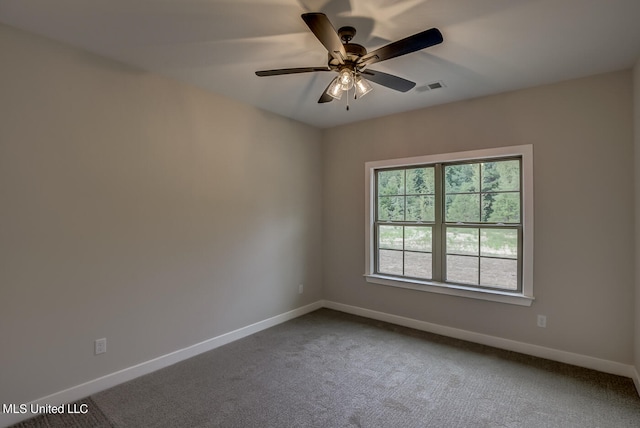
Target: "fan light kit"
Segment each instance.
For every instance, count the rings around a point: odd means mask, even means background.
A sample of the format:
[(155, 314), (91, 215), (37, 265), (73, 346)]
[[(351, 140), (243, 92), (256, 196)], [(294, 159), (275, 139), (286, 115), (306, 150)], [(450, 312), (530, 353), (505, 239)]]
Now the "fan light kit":
[(317, 103), (325, 103), (342, 98), (343, 93), (347, 92), (347, 110), (349, 110), (348, 100), (350, 91), (354, 90), (353, 96), (357, 99), (369, 93), (373, 88), (368, 80), (391, 89), (405, 93), (414, 87), (416, 83), (394, 75), (372, 70), (366, 67), (372, 64), (390, 59), (442, 43), (443, 39), (442, 35), (437, 28), (432, 28), (384, 46), (370, 53), (362, 46), (351, 42), (356, 33), (355, 28), (348, 26), (342, 27), (336, 32), (326, 15), (321, 13), (308, 13), (301, 15), (303, 19), (313, 33), (328, 51), (328, 63), (326, 67), (313, 67), (291, 68), (259, 71), (255, 74), (262, 77), (269, 76), (314, 72), (335, 71), (339, 74), (330, 83)]
[(350, 70), (345, 68), (339, 72), (339, 74), (331, 83), (325, 92), (335, 99), (341, 100), (343, 92), (347, 92), (355, 87), (355, 93), (354, 97), (358, 98), (363, 96), (370, 92), (373, 88), (361, 75), (357, 74)]

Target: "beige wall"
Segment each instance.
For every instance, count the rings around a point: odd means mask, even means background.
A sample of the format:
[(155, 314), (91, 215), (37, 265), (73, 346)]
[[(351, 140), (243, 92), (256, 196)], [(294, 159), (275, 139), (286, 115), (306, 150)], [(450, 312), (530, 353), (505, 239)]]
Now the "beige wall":
[[(631, 74), (627, 71), (614, 73), (436, 107), (329, 129), (324, 134), (324, 299), (442, 325), (628, 364), (633, 363), (634, 293), (634, 218)], [(534, 144), (535, 243), (534, 292), (536, 300), (530, 308), (370, 284), (364, 281), (364, 162), (376, 160), (442, 153), (522, 144)], [(536, 314), (547, 315), (547, 329), (536, 327)]]
[[(151, 75), (0, 25), (0, 261), (0, 403), (24, 403), (316, 301), (321, 298), (321, 131), (158, 76)], [(107, 337), (108, 353), (94, 357), (93, 340)], [(305, 283), (305, 294), (298, 295), (299, 283)]]
[[(0, 25), (0, 338), (0, 403), (20, 403), (36, 399), (324, 298), (416, 319), (624, 363), (633, 362), (634, 306), (634, 210), (631, 72), (620, 72), (417, 111), (323, 131)], [(530, 143), (534, 145), (536, 215), (535, 286), (536, 302), (529, 308), (373, 285), (364, 282), (364, 161)], [(94, 357), (93, 340), (108, 337), (108, 353)], [(546, 330), (535, 327), (536, 313), (549, 316)], [(635, 311), (640, 311), (640, 280), (636, 282)], [(640, 368), (640, 339), (636, 341), (635, 364)], [(305, 294), (297, 295), (299, 283), (305, 283)], [(640, 329), (640, 317), (636, 319), (636, 338)]]

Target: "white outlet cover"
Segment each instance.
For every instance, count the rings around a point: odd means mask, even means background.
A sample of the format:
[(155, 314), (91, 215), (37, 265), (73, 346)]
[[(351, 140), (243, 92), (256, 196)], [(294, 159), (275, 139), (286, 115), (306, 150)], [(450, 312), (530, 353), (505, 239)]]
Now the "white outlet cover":
[(546, 328), (546, 316), (544, 315), (538, 315), (537, 321), (537, 325), (542, 328)]
[(95, 342), (95, 353), (96, 355), (101, 354), (106, 352), (106, 338), (100, 338), (102, 339), (97, 339)]

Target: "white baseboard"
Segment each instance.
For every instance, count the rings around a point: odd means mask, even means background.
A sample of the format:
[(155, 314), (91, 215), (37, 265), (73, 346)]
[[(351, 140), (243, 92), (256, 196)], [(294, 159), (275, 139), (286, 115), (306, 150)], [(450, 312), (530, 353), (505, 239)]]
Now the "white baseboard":
[(640, 396), (640, 377), (636, 367), (634, 367), (633, 370), (633, 376), (631, 377), (634, 382), (636, 390)]
[(637, 389), (640, 395), (640, 380), (634, 366), (569, 352), (511, 340), (417, 320), (400, 316), (325, 300), (323, 306), (332, 309), (377, 320), (463, 340), (538, 357), (578, 366), (633, 379)]
[[(634, 366), (597, 358), (477, 333), (368, 309), (325, 300), (322, 300), (264, 320), (133, 366), (27, 403), (29, 409), (32, 404), (57, 406), (75, 401), (109, 388), (200, 354), (324, 307), (347, 313), (463, 340), (521, 353), (631, 378), (640, 394), (640, 376)], [(0, 414), (0, 427), (5, 427), (35, 416), (32, 414)]]
[[(221, 335), (153, 359), (75, 386), (35, 400), (27, 404), (27, 408), (31, 408), (31, 405), (48, 405), (57, 406), (75, 401), (109, 388), (187, 359), (263, 330), (298, 317), (323, 307), (323, 301), (319, 301)], [(29, 413), (0, 413), (0, 427), (6, 427), (36, 415)]]

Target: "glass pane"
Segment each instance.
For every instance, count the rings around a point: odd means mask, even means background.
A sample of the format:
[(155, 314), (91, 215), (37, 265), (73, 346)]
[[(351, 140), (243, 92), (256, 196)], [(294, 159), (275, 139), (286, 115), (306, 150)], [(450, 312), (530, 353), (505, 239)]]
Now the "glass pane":
[(480, 251), (481, 256), (485, 256), (506, 258), (517, 259), (518, 255), (518, 231), (515, 229), (482, 229), (480, 237)]
[(432, 279), (432, 257), (431, 253), (421, 253), (405, 252), (405, 271), (404, 275), (407, 276), (426, 279)]
[(517, 260), (481, 258), (480, 262), (481, 276), (481, 284), (487, 286), (512, 290), (517, 290)]
[(447, 263), (446, 270), (446, 281), (451, 282), (470, 284), (478, 285), (478, 273), (479, 269), (477, 257), (447, 255), (446, 262)]
[(519, 191), (520, 187), (520, 164), (519, 160), (508, 160), (504, 161), (487, 162), (482, 164), (482, 191)]
[(385, 221), (404, 221), (404, 196), (380, 196), (378, 199), (378, 220)]
[(480, 215), (479, 194), (460, 194), (458, 195), (450, 195), (446, 197), (446, 203), (445, 222), (478, 222), (480, 219)]
[(445, 183), (445, 193), (466, 193), (479, 192), (479, 180), (480, 176), (479, 171), (479, 164), (474, 164), (450, 165), (444, 167)]
[(432, 252), (432, 231), (431, 227), (419, 227), (421, 226), (413, 227), (407, 226), (405, 229), (405, 250), (423, 251)]
[(385, 250), (379, 250), (378, 269), (378, 273), (384, 273), (396, 275), (403, 275), (403, 251)]
[(404, 195), (404, 170), (391, 170), (389, 171), (378, 171), (378, 195)]
[(407, 206), (406, 219), (408, 221), (435, 221), (435, 196), (406, 196), (406, 202)]
[(434, 167), (426, 167), (424, 168), (415, 168), (406, 170), (406, 194), (435, 194), (434, 173)]
[(482, 195), (482, 200), (483, 209), (482, 211), (482, 222), (519, 223), (520, 221), (520, 192), (515, 192), (513, 193), (487, 193)]
[(380, 225), (378, 231), (378, 247), (386, 249), (396, 249), (403, 250), (403, 233), (402, 226), (388, 226)]
[(475, 228), (447, 228), (446, 233), (446, 250), (447, 254), (475, 255), (474, 256), (479, 255), (479, 229)]

